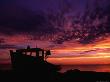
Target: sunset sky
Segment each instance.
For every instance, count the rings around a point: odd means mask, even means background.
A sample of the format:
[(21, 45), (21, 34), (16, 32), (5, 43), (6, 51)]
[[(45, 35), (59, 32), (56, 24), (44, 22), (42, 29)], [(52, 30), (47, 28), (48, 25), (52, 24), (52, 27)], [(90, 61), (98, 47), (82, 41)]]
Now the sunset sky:
[(110, 13), (109, 9), (110, 5), (110, 1), (108, 0), (0, 0), (0, 64), (10, 62), (9, 50), (11, 49), (13, 50), (22, 48), (26, 48), (28, 44), (32, 47), (37, 47), (35, 46), (45, 49), (50, 49), (52, 54), (47, 60), (48, 61), (55, 64), (67, 65), (80, 64), (110, 64), (110, 24), (109, 26), (110, 18)]

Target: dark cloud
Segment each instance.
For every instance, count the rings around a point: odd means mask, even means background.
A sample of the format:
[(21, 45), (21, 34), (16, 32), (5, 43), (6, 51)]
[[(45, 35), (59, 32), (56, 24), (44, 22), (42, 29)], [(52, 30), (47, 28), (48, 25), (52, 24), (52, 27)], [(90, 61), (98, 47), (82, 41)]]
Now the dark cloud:
[[(110, 13), (108, 9), (110, 8), (110, 4), (107, 5), (109, 6), (104, 6), (100, 5), (102, 4), (100, 0), (100, 2), (98, 1), (93, 2), (96, 4), (94, 5), (92, 5), (92, 10), (91, 7), (87, 6), (87, 7), (83, 13), (82, 17), (81, 15), (76, 15), (78, 16), (73, 17), (73, 22), (72, 20), (73, 28), (72, 27), (71, 31), (67, 32), (64, 32), (63, 35), (55, 40), (56, 43), (61, 44), (66, 41), (71, 40), (75, 40), (79, 42), (79, 43), (86, 44), (93, 43), (97, 40), (101, 40), (100, 39), (102, 40), (102, 38), (107, 37), (109, 34), (110, 36), (110, 23), (109, 25), (110, 19), (110, 15), (109, 15)], [(110, 3), (109, 0), (108, 3)]]
[(0, 13), (1, 11), (0, 16), (0, 30), (1, 28), (0, 32), (6, 34), (13, 34), (22, 33), (26, 33), (24, 32), (31, 34), (42, 33), (46, 32), (44, 33), (50, 34), (54, 32), (55, 32), (55, 27), (54, 29), (50, 23), (49, 25), (49, 23), (45, 16), (45, 13), (41, 12), (37, 12), (37, 13), (32, 11), (28, 9), (26, 9), (19, 7), (15, 4), (8, 4), (6, 5), (2, 5), (2, 8), (0, 8)]
[(79, 54), (84, 54), (84, 55), (92, 52), (96, 52), (98, 50), (96, 49), (94, 50), (90, 50), (82, 52)]
[(5, 42), (4, 38), (0, 38), (0, 44), (5, 43)]
[(1, 44), (0, 47), (0, 49), (8, 49), (13, 48), (14, 49), (19, 48), (17, 46), (13, 45), (5, 44)]

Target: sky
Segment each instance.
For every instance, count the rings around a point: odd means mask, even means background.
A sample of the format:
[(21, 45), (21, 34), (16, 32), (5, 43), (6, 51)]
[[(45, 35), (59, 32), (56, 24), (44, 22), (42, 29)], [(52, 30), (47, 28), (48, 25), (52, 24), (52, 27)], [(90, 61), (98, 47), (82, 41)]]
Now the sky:
[(81, 64), (110, 64), (110, 27), (109, 23), (110, 19), (109, 17), (110, 11), (109, 13), (110, 1), (108, 0), (0, 0), (0, 64), (10, 62), (9, 50), (14, 50), (22, 48), (26, 48), (28, 44), (32, 47), (37, 47), (35, 46), (45, 49), (50, 49), (52, 54), (47, 60), (49, 62), (56, 64), (66, 65)]

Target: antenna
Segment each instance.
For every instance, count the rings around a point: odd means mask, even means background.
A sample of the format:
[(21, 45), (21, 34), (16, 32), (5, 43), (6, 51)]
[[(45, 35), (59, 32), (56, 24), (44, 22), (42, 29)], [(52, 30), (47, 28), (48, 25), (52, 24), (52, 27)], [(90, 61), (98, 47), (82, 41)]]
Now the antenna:
[(30, 49), (30, 46), (28, 44), (27, 49)]
[(38, 48), (37, 44), (36, 43), (36, 48)]

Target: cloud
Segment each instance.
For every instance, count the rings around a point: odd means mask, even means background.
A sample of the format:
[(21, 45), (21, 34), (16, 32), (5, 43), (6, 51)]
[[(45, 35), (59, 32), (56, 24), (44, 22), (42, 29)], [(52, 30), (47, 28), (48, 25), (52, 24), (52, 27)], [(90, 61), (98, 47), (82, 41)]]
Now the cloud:
[(95, 55), (97, 50), (89, 50), (87, 51), (81, 52), (80, 54), (86, 55), (87, 54), (91, 55), (92, 54), (93, 56), (93, 52)]
[[(87, 22), (81, 21), (84, 19), (79, 20), (79, 19), (80, 18), (76, 19), (77, 23), (76, 24), (74, 20), (72, 21), (71, 21), (68, 19), (67, 21), (65, 17), (62, 18), (58, 20), (58, 26), (57, 24), (53, 25), (50, 21), (56, 23), (57, 18), (58, 18), (56, 14), (52, 13), (53, 14), (47, 14), (43, 12), (35, 12), (27, 8), (23, 8), (13, 3), (15, 2), (13, 0), (9, 2), (11, 3), (6, 2), (6, 4), (3, 0), (3, 4), (5, 4), (6, 5), (1, 5), (0, 12), (1, 12), (0, 15), (0, 33), (2, 33), (6, 35), (15, 35), (20, 34), (24, 35), (24, 34), (28, 35), (32, 35), (32, 38), (31, 36), (30, 40), (32, 39), (34, 40), (39, 39), (43, 37), (43, 39), (49, 38), (47, 39), (50, 40), (56, 44), (62, 44), (67, 41), (72, 40), (74, 40), (82, 44), (85, 44), (94, 43), (96, 39), (100, 38), (101, 37), (105, 36), (106, 33), (110, 33), (108, 23), (106, 27), (102, 26), (105, 24), (102, 24), (97, 27), (98, 23), (96, 22), (101, 22), (100, 20), (105, 20), (104, 19), (104, 17), (103, 17), (99, 20), (100, 19), (91, 19), (92, 21), (91, 23), (89, 19), (88, 22)], [(72, 25), (71, 30), (68, 31), (67, 28), (68, 28), (68, 24), (69, 24), (72, 23), (73, 27)], [(61, 24), (63, 18), (64, 18), (64, 25)], [(88, 20), (86, 18), (85, 16), (85, 21)], [(90, 22), (89, 24), (87, 23)], [(59, 28), (56, 28), (57, 27)], [(60, 35), (61, 34), (63, 35)], [(38, 37), (40, 38), (37, 38)]]
[(0, 45), (0, 49), (12, 49), (19, 48), (17, 46), (8, 44), (2, 44), (4, 45)]
[(8, 35), (12, 35), (22, 33), (27, 33), (33, 35), (37, 34), (41, 34), (45, 35), (46, 34), (50, 34), (55, 33), (56, 29), (51, 26), (53, 25), (49, 24), (49, 23), (45, 16), (46, 15), (42, 12), (37, 12), (37, 13), (32, 11), (28, 9), (23, 8), (18, 6), (13, 3), (5, 5), (1, 5), (3, 6), (0, 8), (0, 29), (1, 27), (0, 33), (3, 33)]

